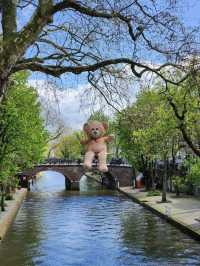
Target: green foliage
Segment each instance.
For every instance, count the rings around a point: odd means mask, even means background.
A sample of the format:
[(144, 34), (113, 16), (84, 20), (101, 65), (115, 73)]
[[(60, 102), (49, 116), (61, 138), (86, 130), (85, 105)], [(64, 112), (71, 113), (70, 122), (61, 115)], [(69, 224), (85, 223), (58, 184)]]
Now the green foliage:
[(192, 162), (190, 165), (189, 171), (187, 177), (193, 185), (198, 185), (199, 187), (200, 183), (200, 160), (199, 158), (193, 161)]
[(199, 71), (191, 69), (191, 73), (185, 81), (178, 86), (169, 86), (167, 90), (164, 91), (165, 96), (174, 112), (174, 116), (176, 121), (177, 126), (182, 133), (184, 140), (197, 156), (200, 157), (199, 152), (200, 128), (200, 111), (199, 113), (200, 107), (200, 103), (199, 99), (200, 93), (199, 87), (200, 79)]
[(159, 195), (161, 194), (159, 190), (152, 190), (147, 193), (147, 197), (157, 196), (161, 196)]
[(180, 191), (185, 192), (191, 194), (193, 194), (193, 190), (194, 186), (199, 186), (200, 184), (200, 159), (196, 157), (189, 157), (189, 158), (185, 160), (183, 165), (186, 170), (187, 168), (187, 174), (183, 176), (173, 176), (172, 178), (172, 182), (177, 194), (179, 194)]
[(47, 133), (43, 125), (43, 121), (40, 116), (40, 105), (38, 99), (37, 92), (32, 88), (27, 85), (27, 73), (21, 72), (13, 77), (12, 85), (9, 89), (6, 100), (0, 105), (0, 182), (6, 185), (11, 183), (11, 176), (15, 175), (17, 171), (19, 171), (24, 168), (30, 167), (35, 163), (39, 162), (42, 158), (44, 149), (46, 145)]
[(117, 116), (117, 132), (121, 150), (124, 155), (138, 170), (143, 171), (147, 166), (148, 162), (157, 159), (163, 159), (173, 154), (171, 153), (178, 149), (180, 134), (177, 129), (175, 120), (172, 111), (163, 99), (158, 88), (155, 88), (141, 91), (138, 95), (135, 103), (130, 107), (125, 109), (123, 113)]
[(99, 110), (100, 111), (97, 111), (91, 114), (88, 120), (89, 121), (100, 121), (109, 122), (109, 117), (104, 114), (103, 111)]
[(188, 178), (185, 176), (172, 176), (172, 183), (175, 189), (176, 194), (179, 195), (180, 192), (184, 192), (187, 191), (187, 186), (189, 185)]
[(82, 133), (78, 131), (77, 131), (75, 132), (74, 132), (70, 135), (65, 136), (61, 138), (56, 148), (55, 153), (56, 157), (61, 158), (70, 159), (72, 160), (81, 158), (84, 152), (83, 149), (83, 145), (80, 144), (80, 139), (83, 138), (82, 135)]

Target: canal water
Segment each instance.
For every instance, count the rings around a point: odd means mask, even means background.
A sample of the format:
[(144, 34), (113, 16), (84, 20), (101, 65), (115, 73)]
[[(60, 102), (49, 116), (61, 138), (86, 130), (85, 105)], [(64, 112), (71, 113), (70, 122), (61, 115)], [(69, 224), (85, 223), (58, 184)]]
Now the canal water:
[(200, 265), (200, 243), (192, 239), (161, 219), (139, 205), (127, 198), (115, 192), (104, 190), (96, 184), (84, 177), (81, 179), (81, 192), (67, 192), (63, 190), (64, 186), (64, 176), (51, 172), (46, 172), (39, 179), (25, 201), (7, 235), (0, 247), (0, 266), (30, 266), (34, 265), (49, 266), (131, 266), (150, 265), (154, 266), (159, 265)]

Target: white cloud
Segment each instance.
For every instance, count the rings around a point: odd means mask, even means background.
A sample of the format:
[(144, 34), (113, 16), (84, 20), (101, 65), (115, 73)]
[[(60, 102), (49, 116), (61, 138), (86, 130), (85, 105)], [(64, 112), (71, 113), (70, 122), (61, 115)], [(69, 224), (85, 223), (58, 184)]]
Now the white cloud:
[(45, 80), (34, 80), (29, 80), (29, 85), (34, 87), (37, 89), (42, 105), (44, 109), (50, 109), (54, 114), (55, 118), (57, 115), (57, 119), (61, 119), (66, 127), (70, 127), (74, 129), (81, 129), (83, 124), (87, 119), (89, 115), (85, 114), (80, 108), (80, 95), (84, 90), (86, 86), (80, 86), (75, 89), (71, 89), (61, 90), (53, 84), (52, 84)]
[[(90, 95), (84, 94), (85, 89), (91, 87), (87, 84), (83, 85), (79, 85), (76, 89), (67, 88), (65, 89), (61, 89), (52, 82), (48, 80), (42, 79), (29, 79), (29, 85), (34, 87), (37, 89), (44, 112), (44, 116), (49, 110), (50, 112), (49, 120), (54, 121), (62, 121), (62, 122), (66, 128), (81, 129), (83, 125), (87, 120), (92, 112), (96, 110), (102, 109), (107, 115), (112, 116), (115, 111), (103, 101), (102, 97), (92, 90), (90, 90)], [(126, 79), (124, 82), (117, 84), (118, 94), (116, 90), (116, 95), (112, 93), (110, 101), (116, 106), (116, 102), (120, 102), (117, 97), (121, 95), (121, 107), (118, 109), (121, 109), (130, 104), (135, 100), (135, 96), (139, 89), (139, 84), (135, 79), (135, 82), (127, 85), (124, 83), (128, 81)], [(126, 77), (131, 74), (129, 67), (126, 71)], [(54, 127), (47, 127), (54, 130), (56, 126), (56, 123)], [(123, 98), (127, 93), (127, 101)], [(85, 95), (82, 98), (83, 102), (81, 102), (81, 96)]]

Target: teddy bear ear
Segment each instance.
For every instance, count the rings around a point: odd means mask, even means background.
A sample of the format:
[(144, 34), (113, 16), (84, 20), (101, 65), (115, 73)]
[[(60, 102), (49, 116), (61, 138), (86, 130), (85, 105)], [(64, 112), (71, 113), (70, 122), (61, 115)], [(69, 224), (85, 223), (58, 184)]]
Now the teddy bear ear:
[(89, 129), (89, 123), (85, 123), (83, 126), (83, 131), (87, 133)]
[(102, 122), (104, 129), (107, 130), (108, 128), (108, 123), (106, 122)]

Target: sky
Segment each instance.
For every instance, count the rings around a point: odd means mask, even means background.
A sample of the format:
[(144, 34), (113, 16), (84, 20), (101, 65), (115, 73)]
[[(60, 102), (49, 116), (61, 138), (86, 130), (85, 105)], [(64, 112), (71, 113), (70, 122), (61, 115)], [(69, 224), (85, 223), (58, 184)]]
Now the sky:
[[(88, 85), (86, 79), (84, 75), (76, 76), (78, 75), (69, 74), (62, 77), (62, 79), (54, 80), (53, 81), (55, 84), (54, 89), (54, 93), (48, 93), (48, 99), (51, 103), (53, 108), (56, 109), (61, 119), (64, 123), (66, 127), (70, 127), (74, 129), (81, 129), (83, 124), (89, 117), (90, 113), (86, 108), (85, 110), (81, 109), (80, 95)], [(200, 25), (200, 0), (182, 0), (183, 6), (179, 14), (187, 26), (191, 27), (195, 26)], [(45, 76), (39, 73), (35, 73), (30, 76), (29, 80), (29, 84), (37, 88), (42, 100), (42, 104), (47, 96), (46, 89), (53, 87), (52, 86), (50, 78), (50, 84)], [(56, 101), (55, 98), (55, 93), (56, 95)]]
[(183, 6), (185, 6), (181, 15), (183, 20), (185, 21), (186, 25), (191, 26), (193, 26), (200, 25), (200, 0), (183, 0)]
[[(83, 124), (88, 118), (89, 113), (85, 110), (80, 109), (81, 104), (80, 97), (81, 94), (86, 87), (83, 85), (78, 85), (76, 89), (72, 88), (66, 88), (61, 90), (55, 86), (47, 80), (43, 79), (29, 79), (29, 85), (37, 89), (40, 99), (42, 105), (44, 109), (44, 114), (46, 111), (50, 111), (52, 113), (53, 119), (64, 124), (66, 128), (71, 128), (75, 130), (81, 129)], [(56, 128), (56, 122), (55, 125)]]

